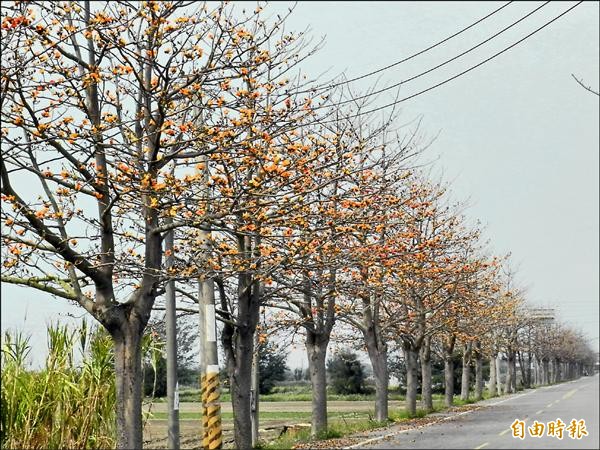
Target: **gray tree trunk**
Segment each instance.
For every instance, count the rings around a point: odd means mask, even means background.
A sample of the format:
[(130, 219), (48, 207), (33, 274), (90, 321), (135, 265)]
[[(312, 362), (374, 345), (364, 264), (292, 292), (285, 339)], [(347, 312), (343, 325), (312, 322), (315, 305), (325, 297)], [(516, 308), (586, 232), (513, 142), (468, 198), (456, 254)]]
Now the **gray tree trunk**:
[(370, 321), (363, 333), (370, 361), (372, 366), (376, 392), (375, 405), (375, 421), (386, 422), (389, 416), (388, 411), (388, 395), (389, 375), (387, 361), (387, 345), (380, 341), (374, 330), (375, 325)]
[(515, 370), (515, 356), (513, 351), (509, 349), (507, 353), (507, 359), (508, 357), (507, 366), (507, 376), (506, 376), (504, 392), (508, 394), (513, 393), (514, 391), (513, 387), (515, 380), (516, 375)]
[(418, 382), (418, 351), (414, 349), (409, 345), (404, 345), (404, 351), (407, 377), (406, 398), (406, 410), (411, 416), (416, 414), (416, 402)]
[(116, 394), (116, 407), (117, 415), (116, 420), (117, 436), (116, 449), (142, 449), (142, 405), (141, 336), (143, 327), (123, 325), (124, 329), (113, 334), (114, 345)]
[(329, 340), (321, 338), (308, 330), (305, 344), (307, 351), (310, 377), (312, 388), (312, 409), (311, 434), (314, 438), (327, 430), (327, 406), (326, 383), (326, 353)]
[(423, 408), (427, 411), (433, 411), (432, 390), (432, 381), (431, 358), (431, 337), (427, 336), (424, 340), (420, 355), (421, 365), (421, 376), (422, 380), (421, 387), (421, 401)]
[(490, 374), (489, 385), (488, 389), (490, 397), (495, 397), (497, 394), (497, 380), (496, 355), (492, 354), (490, 357)]
[(450, 357), (446, 356), (444, 360), (444, 369), (445, 391), (445, 404), (448, 408), (453, 405), (454, 388), (454, 362), (451, 356)]
[(228, 367), (230, 379), (231, 398), (234, 418), (234, 439), (237, 448), (249, 449), (252, 448), (252, 437), (251, 398), (250, 394), (251, 388), (253, 347), (253, 340), (254, 330), (246, 327), (237, 329), (236, 338), (236, 344), (234, 348), (235, 358), (233, 367), (229, 366), (230, 362), (228, 360)]
[(385, 422), (389, 419), (388, 406), (388, 391), (389, 379), (387, 363), (387, 353), (380, 355), (380, 361), (377, 369), (374, 369), (376, 390), (375, 409), (375, 420), (381, 422)]
[(532, 355), (530, 351), (528, 352), (527, 361), (527, 372), (526, 370), (527, 376), (527, 381), (526, 386), (527, 388), (531, 388), (533, 382), (532, 380), (533, 376)]
[(550, 373), (549, 360), (545, 357), (542, 361), (543, 382), (543, 384), (547, 385), (551, 383), (550, 377)]
[(470, 371), (471, 353), (472, 345), (470, 341), (469, 343), (465, 344), (462, 359), (462, 366), (461, 389), (461, 399), (466, 401), (469, 397), (470, 379)]
[(445, 405), (450, 408), (453, 404), (454, 390), (454, 367), (453, 354), (455, 341), (455, 337), (451, 337), (448, 342), (444, 343), (444, 370), (445, 392)]
[(503, 393), (503, 385), (501, 376), (502, 374), (502, 362), (503, 364), (502, 358), (500, 354), (499, 353), (496, 359), (496, 365), (497, 393), (500, 397)]
[[(528, 387), (528, 370), (527, 361), (526, 359), (523, 351), (517, 351), (516, 354), (518, 360), (521, 373), (522, 383), (523, 387)], [(516, 391), (516, 386), (515, 389)]]
[(484, 386), (483, 373), (483, 356), (481, 352), (481, 344), (478, 342), (476, 342), (475, 347), (475, 400), (480, 401), (483, 397), (483, 390)]
[(375, 401), (375, 421), (384, 422), (388, 420), (388, 389), (389, 379), (387, 363), (387, 351), (374, 349), (368, 351), (373, 370), (373, 374), (375, 381), (376, 396)]
[(516, 359), (516, 355), (513, 351), (513, 356), (511, 361), (510, 359), (510, 363), (512, 368), (512, 392), (517, 392), (517, 376)]
[[(240, 273), (238, 277), (237, 308), (236, 317), (228, 317), (237, 323), (237, 327), (225, 321), (221, 335), (230, 383), (231, 398), (234, 420), (234, 433), (235, 447), (241, 449), (252, 449), (252, 419), (251, 412), (252, 362), (254, 350), (254, 335), (259, 319), (262, 287), (260, 281), (253, 279), (248, 273)], [(239, 252), (249, 252), (252, 248), (250, 237), (246, 236), (238, 238)], [(221, 309), (228, 312), (228, 305), (223, 285), (219, 283), (219, 290), (221, 302)]]

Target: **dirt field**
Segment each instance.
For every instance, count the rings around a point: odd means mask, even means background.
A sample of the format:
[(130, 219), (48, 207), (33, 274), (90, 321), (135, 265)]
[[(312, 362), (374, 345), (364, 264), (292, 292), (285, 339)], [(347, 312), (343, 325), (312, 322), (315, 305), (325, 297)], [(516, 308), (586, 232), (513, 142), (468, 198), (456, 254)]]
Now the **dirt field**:
[[(311, 403), (306, 401), (292, 401), (290, 402), (261, 402), (260, 407), (261, 414), (268, 415), (268, 419), (261, 419), (259, 428), (262, 439), (268, 440), (276, 438), (285, 427), (301, 424), (310, 424)], [(185, 415), (200, 413), (200, 402), (186, 402), (180, 404), (180, 413), (183, 417), (180, 421), (181, 449), (200, 449), (200, 418), (186, 419)], [(333, 420), (343, 420), (349, 422), (355, 420), (363, 420), (372, 415), (374, 406), (372, 401), (328, 401), (328, 411)], [(167, 430), (167, 419), (149, 419), (144, 430), (145, 446), (149, 448), (166, 448)], [(232, 408), (230, 403), (222, 403), (222, 411), (227, 417), (223, 421), (223, 435), (226, 448), (233, 448), (233, 424), (230, 416)], [(153, 403), (152, 412), (162, 417), (167, 413), (167, 403)], [(389, 401), (390, 412), (403, 408), (403, 401)], [(281, 418), (277, 418), (277, 413), (281, 413)]]

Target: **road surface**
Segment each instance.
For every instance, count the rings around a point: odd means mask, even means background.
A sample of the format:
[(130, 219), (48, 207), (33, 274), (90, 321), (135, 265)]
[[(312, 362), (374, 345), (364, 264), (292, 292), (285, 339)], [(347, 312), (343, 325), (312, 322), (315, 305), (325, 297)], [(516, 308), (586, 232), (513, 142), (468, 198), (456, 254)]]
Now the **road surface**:
[[(392, 427), (360, 443), (353, 445), (352, 448), (388, 449), (504, 449), (599, 449), (599, 390), (600, 378), (596, 375), (569, 382), (527, 391), (504, 398), (491, 399), (480, 403), (481, 408), (465, 413), (442, 417), (440, 421), (434, 424), (411, 430), (397, 431)], [(579, 440), (570, 437), (567, 430), (573, 419), (585, 421), (585, 428), (588, 434)], [(563, 439), (548, 435), (548, 423), (559, 419), (565, 423)], [(516, 419), (524, 421), (525, 437), (521, 439), (513, 437), (511, 426)], [(532, 437), (529, 433), (529, 429), (536, 421), (545, 425), (542, 437)]]

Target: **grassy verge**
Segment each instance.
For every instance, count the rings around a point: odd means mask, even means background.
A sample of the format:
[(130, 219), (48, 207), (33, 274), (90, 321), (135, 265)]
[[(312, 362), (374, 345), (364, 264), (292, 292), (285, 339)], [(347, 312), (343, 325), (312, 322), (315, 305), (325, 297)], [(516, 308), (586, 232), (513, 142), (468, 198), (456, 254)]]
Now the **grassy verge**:
[[(282, 420), (291, 419), (305, 421), (310, 421), (311, 415), (311, 411), (303, 411), (299, 412), (293, 411), (270, 411), (264, 412), (260, 411), (259, 416), (260, 421), (273, 420)], [(332, 412), (327, 415), (331, 418), (344, 420), (367, 419), (371, 416), (369, 412), (360, 412)], [(182, 420), (201, 420), (201, 411), (197, 412), (180, 412), (178, 417)], [(168, 412), (153, 412), (150, 418), (151, 419), (159, 420), (168, 419)], [(221, 415), (222, 420), (233, 420), (233, 412), (222, 412)]]
[[(311, 438), (309, 428), (301, 427), (296, 428), (292, 427), (280, 437), (271, 441), (261, 443), (259, 448), (266, 449), (290, 449), (299, 444), (330, 439), (340, 438), (357, 433), (387, 426), (417, 418), (423, 418), (432, 413), (446, 410), (443, 394), (433, 394), (433, 412), (418, 408), (416, 414), (412, 415), (402, 408), (393, 408), (389, 415), (390, 421), (382, 423), (372, 420), (373, 411), (362, 411), (342, 412), (333, 411), (328, 414), (329, 429), (316, 438)], [(290, 420), (289, 423), (310, 422), (311, 416), (311, 411), (260, 411), (260, 421)], [(310, 401), (310, 393), (301, 392), (297, 389), (293, 392), (277, 392), (273, 394), (261, 396), (261, 401)], [(333, 395), (328, 395), (328, 400), (364, 401), (373, 400), (373, 395), (353, 395), (349, 396)], [(195, 412), (180, 412), (180, 419), (186, 420), (201, 420), (200, 411)], [(454, 406), (462, 406), (476, 403), (471, 392), (471, 397), (467, 400), (461, 400), (459, 396), (455, 396)], [(190, 396), (191, 401), (199, 401), (199, 391), (187, 390), (184, 394)], [(167, 412), (154, 412), (152, 418), (166, 420)], [(396, 392), (390, 394), (390, 400), (404, 400), (404, 396)], [(232, 412), (222, 412), (222, 419), (230, 422), (233, 418)], [(223, 393), (221, 398), (223, 402), (231, 401), (228, 393)], [(490, 398), (489, 392), (484, 391), (484, 399)], [(419, 394), (416, 399), (420, 401)]]
[(327, 431), (322, 433), (313, 439), (310, 435), (310, 429), (305, 428), (298, 430), (288, 431), (280, 437), (271, 441), (262, 443), (256, 448), (265, 449), (292, 449), (296, 444), (322, 440), (333, 439), (377, 428), (385, 427), (389, 424), (383, 421), (383, 423), (368, 419), (347, 421), (343, 415), (336, 418), (329, 413), (328, 418), (329, 426)]
[[(260, 396), (260, 401), (269, 402), (309, 401), (313, 400), (310, 388), (301, 387), (293, 389), (275, 389), (273, 393)], [(327, 397), (329, 401), (375, 401), (375, 394), (353, 394), (345, 395), (328, 393)], [(200, 402), (200, 389), (187, 389), (180, 392), (180, 402)], [(404, 400), (404, 396), (396, 391), (390, 391), (389, 400)], [(221, 394), (221, 402), (231, 402), (230, 393), (224, 390)], [(167, 398), (154, 398), (153, 402), (164, 402)]]
[[(395, 423), (401, 423), (416, 418), (422, 418), (427, 416), (428, 414), (447, 410), (444, 403), (444, 396), (441, 394), (433, 394), (433, 410), (429, 411), (422, 409), (417, 409), (416, 414), (411, 415), (405, 409), (400, 409), (390, 412), (388, 422), (378, 422), (370, 419), (372, 416), (372, 412), (362, 414), (368, 416), (361, 420), (355, 420), (351, 422), (345, 421), (343, 415), (338, 419), (332, 413), (327, 416), (330, 417), (328, 431), (314, 438), (311, 438), (309, 429), (294, 430), (286, 433), (279, 438), (261, 445), (260, 448), (265, 449), (291, 449), (298, 444), (327, 439), (339, 438), (353, 434), (378, 428), (388, 426)], [(477, 403), (472, 396), (466, 400), (455, 397), (454, 402), (454, 406), (462, 406)], [(491, 398), (490, 392), (484, 391), (483, 400)]]

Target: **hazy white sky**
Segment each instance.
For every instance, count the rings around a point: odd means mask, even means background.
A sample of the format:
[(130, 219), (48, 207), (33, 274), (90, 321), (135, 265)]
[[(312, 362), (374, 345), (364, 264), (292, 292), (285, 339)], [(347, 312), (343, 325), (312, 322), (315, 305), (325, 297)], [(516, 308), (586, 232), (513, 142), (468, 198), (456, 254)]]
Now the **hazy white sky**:
[[(470, 199), (469, 217), (483, 221), (494, 250), (499, 254), (511, 251), (523, 285), (529, 286), (528, 298), (532, 303), (555, 307), (559, 318), (583, 330), (598, 349), (599, 246), (599, 98), (581, 88), (571, 77), (572, 72), (597, 90), (599, 86), (599, 2), (585, 2), (571, 12), (506, 53), (450, 83), (403, 103), (401, 118), (407, 122), (423, 114), (422, 132), (431, 137), (440, 134), (427, 152), (444, 179), (452, 182), (453, 196), (458, 199)], [(324, 48), (303, 66), (306, 72), (316, 75), (328, 70), (331, 76), (344, 72), (351, 78), (393, 63), (452, 34), (500, 6), (502, 2), (300, 2), (287, 23), (287, 29), (299, 31), (310, 25), (312, 37), (326, 36)], [(352, 83), (360, 93), (377, 81), (379, 86), (387, 86), (415, 75), (471, 47), (539, 6), (542, 2), (515, 2), (488, 20), (438, 48), (376, 76)], [(48, 298), (38, 292), (2, 285), (1, 328), (18, 327), (34, 334), (37, 343), (43, 339), (45, 321), (64, 318), (67, 311), (81, 315), (77, 309), (65, 307), (65, 301)], [(576, 3), (554, 2), (472, 53), (401, 87), (401, 97), (411, 95), (470, 67), (506, 47)], [(265, 11), (281, 12), (293, 3), (279, 2), (266, 7)], [(290, 361), (292, 366), (302, 365), (303, 355), (296, 351)], [(381, 104), (393, 101), (393, 93), (382, 97)]]
[[(529, 287), (528, 299), (533, 303), (556, 308), (557, 317), (578, 327), (588, 335), (593, 346), (598, 349), (599, 306), (599, 99), (576, 84), (570, 73), (575, 74), (597, 90), (599, 85), (599, 3), (587, 1), (519, 45), (469, 73), (434, 90), (402, 103), (402, 117), (407, 121), (423, 114), (421, 130), (431, 137), (441, 133), (427, 152), (445, 179), (452, 182), (452, 190), (456, 199), (470, 199), (469, 217), (483, 221), (494, 250), (500, 254), (510, 251), (522, 283)], [(504, 2), (300, 2), (288, 23), (292, 29), (302, 29), (309, 24), (315, 37), (326, 35), (325, 47), (307, 63), (307, 69), (317, 72), (329, 69), (332, 75), (344, 70), (349, 78), (373, 71), (419, 51), (465, 27), (500, 6)], [(477, 44), (536, 8), (543, 2), (515, 2), (482, 23), (435, 49), (380, 74), (379, 85), (388, 86), (427, 70)], [(420, 91), (462, 71), (510, 45), (571, 6), (576, 2), (553, 2), (525, 20), (471, 53), (402, 87), (401, 98)], [(375, 76), (355, 82), (357, 91), (368, 89), (379, 77)], [(394, 100), (391, 94), (382, 100), (382, 105)]]

